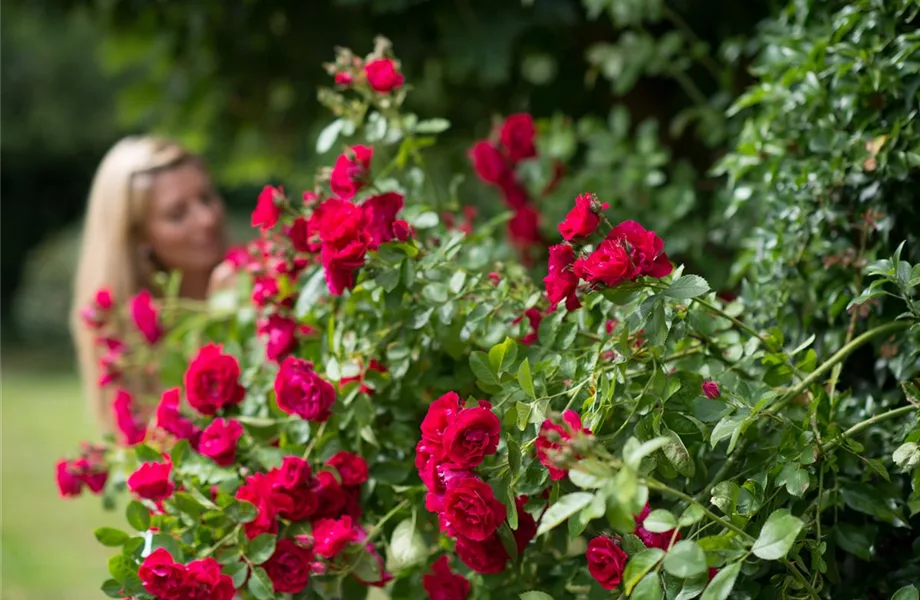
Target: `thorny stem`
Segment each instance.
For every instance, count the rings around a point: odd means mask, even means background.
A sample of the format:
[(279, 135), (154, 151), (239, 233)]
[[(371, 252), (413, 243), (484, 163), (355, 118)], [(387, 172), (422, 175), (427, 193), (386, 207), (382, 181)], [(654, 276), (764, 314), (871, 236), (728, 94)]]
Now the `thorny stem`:
[(838, 437), (825, 443), (821, 448), (822, 452), (826, 452), (830, 449), (839, 444), (846, 438), (856, 434), (878, 422), (903, 415), (907, 414), (918, 409), (914, 406), (909, 404), (874, 416), (858, 423), (846, 430)]

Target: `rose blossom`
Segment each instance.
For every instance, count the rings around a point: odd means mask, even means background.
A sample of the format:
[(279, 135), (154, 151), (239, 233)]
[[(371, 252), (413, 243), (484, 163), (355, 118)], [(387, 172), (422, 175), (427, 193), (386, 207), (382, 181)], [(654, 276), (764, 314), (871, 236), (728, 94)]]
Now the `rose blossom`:
[(512, 531), (515, 539), (519, 555), (531, 540), (536, 536), (537, 528), (536, 522), (532, 515), (525, 511), (525, 507), (528, 500), (528, 496), (518, 496), (515, 501), (518, 517), (518, 528)]
[(186, 580), (186, 570), (184, 565), (175, 562), (169, 551), (164, 548), (158, 548), (146, 557), (138, 570), (138, 575), (146, 591), (158, 598), (177, 600), (184, 597), (181, 589), (184, 585)]
[(319, 519), (313, 525), (314, 549), (316, 553), (328, 559), (334, 558), (350, 543), (356, 541), (358, 537), (351, 516), (344, 516), (338, 519)]
[(77, 471), (69, 461), (62, 459), (56, 465), (56, 479), (60, 495), (62, 498), (79, 496), (82, 491), (83, 482), (79, 476)]
[(702, 382), (702, 391), (705, 396), (710, 399), (714, 399), (720, 397), (721, 393), (718, 383), (710, 380)]
[(230, 466), (235, 461), (238, 441), (244, 430), (238, 421), (219, 418), (213, 421), (201, 434), (198, 447), (199, 453), (212, 459), (217, 465), (225, 467)]
[(164, 463), (156, 462), (145, 462), (128, 478), (127, 483), (129, 489), (139, 497), (151, 500), (163, 500), (171, 496), (175, 487), (174, 483), (169, 480), (173, 465), (169, 462)]
[(404, 76), (397, 70), (393, 60), (386, 58), (381, 58), (369, 62), (365, 65), (364, 70), (369, 84), (376, 92), (387, 93), (399, 88), (404, 84)]
[(348, 486), (357, 486), (362, 484), (368, 480), (368, 466), (364, 458), (351, 452), (341, 451), (335, 454), (327, 461), (327, 465), (334, 467), (340, 475), (343, 485)]
[(408, 240), (413, 234), (412, 228), (405, 220), (395, 220), (393, 223), (392, 232), (395, 239), (404, 242)]
[(336, 398), (335, 390), (331, 384), (319, 377), (313, 369), (312, 363), (295, 357), (289, 356), (282, 362), (281, 367), (276, 377), (274, 386), (277, 404), (281, 410), (289, 414), (295, 414), (308, 421), (322, 422), (327, 420), (331, 414), (330, 409)]
[(236, 491), (236, 499), (251, 502), (257, 509), (257, 515), (255, 519), (243, 525), (245, 534), (251, 540), (261, 534), (278, 531), (276, 518), (279, 512), (286, 512), (292, 510), (293, 503), (290, 497), (274, 489), (272, 476), (265, 473), (255, 473), (246, 478), (242, 486)]
[(199, 412), (205, 415), (213, 415), (225, 406), (240, 404), (245, 394), (245, 390), (239, 383), (240, 367), (236, 357), (222, 353), (222, 345), (208, 344), (201, 348), (190, 364), (185, 374), (184, 381), (189, 404)]
[(264, 231), (272, 228), (277, 222), (281, 213), (281, 209), (279, 204), (283, 199), (283, 191), (272, 186), (265, 186), (259, 195), (256, 207), (253, 212), (251, 218), (251, 227), (259, 227)]
[(605, 238), (587, 258), (581, 258), (575, 261), (573, 268), (574, 273), (579, 277), (589, 282), (603, 284), (609, 287), (613, 287), (622, 282), (633, 278), (634, 271), (628, 251), (619, 242)]
[(627, 554), (610, 538), (606, 536), (597, 536), (589, 542), (586, 553), (588, 569), (592, 577), (606, 590), (612, 590), (620, 583), (628, 558)]
[(495, 498), (491, 486), (477, 478), (466, 478), (449, 487), (445, 494), (443, 516), (449, 524), (450, 528), (460, 536), (475, 541), (483, 541), (491, 536), (505, 519), (506, 511), (504, 505)]
[(432, 564), (431, 572), (423, 575), (423, 586), (427, 593), (429, 600), (466, 600), (470, 593), (470, 582), (462, 576), (451, 572), (447, 555), (442, 555)]
[(629, 220), (618, 224), (607, 236), (607, 240), (613, 240), (621, 246), (628, 249), (632, 270), (628, 278), (633, 279), (640, 275), (646, 275), (656, 278), (663, 278), (672, 272), (673, 268), (664, 249), (664, 242), (652, 231), (648, 231), (637, 222)]
[(443, 449), (446, 459), (458, 468), (473, 468), (479, 465), (486, 456), (495, 453), (500, 438), (500, 423), (498, 417), (491, 411), (491, 405), (464, 409), (444, 429), (442, 441)]
[(575, 207), (568, 213), (563, 222), (559, 224), (558, 228), (564, 239), (570, 241), (576, 238), (585, 238), (591, 235), (596, 229), (600, 220), (599, 216), (592, 210), (592, 197), (588, 194), (582, 194), (577, 197), (575, 201)]
[(553, 310), (561, 300), (565, 300), (567, 311), (577, 310), (581, 305), (576, 293), (579, 280), (578, 276), (573, 272), (572, 267), (575, 261), (575, 253), (573, 248), (567, 244), (559, 244), (549, 247), (548, 274), (543, 279), (546, 289), (547, 297)]
[(353, 77), (351, 73), (343, 71), (335, 73), (334, 80), (337, 85), (346, 86), (346, 87), (351, 85), (353, 81)]
[(282, 539), (278, 541), (273, 555), (262, 565), (272, 582), (275, 594), (295, 594), (305, 589), (308, 583), (313, 560), (313, 552), (301, 546), (289, 539)]
[(534, 144), (535, 134), (535, 129), (532, 115), (525, 113), (518, 113), (507, 117), (500, 130), (500, 137), (502, 145), (510, 161), (514, 164), (523, 159), (531, 158), (537, 155)]
[(232, 578), (228, 575), (222, 574), (220, 564), (211, 556), (190, 562), (185, 567), (185, 581), (179, 597), (183, 600), (233, 600), (235, 593)]
[(158, 321), (158, 312), (153, 304), (152, 297), (148, 290), (142, 290), (130, 300), (130, 314), (135, 325), (147, 342), (152, 345), (157, 343), (161, 338), (164, 333)]
[(442, 440), (444, 432), (449, 423), (461, 411), (460, 399), (456, 392), (451, 391), (446, 393), (434, 401), (429, 407), (427, 413), (420, 426), (422, 437), (432, 448), (437, 448), (439, 453), (442, 446)]
[(339, 296), (347, 289), (352, 289), (356, 282), (356, 272), (364, 265), (367, 248), (366, 242), (356, 240), (340, 249), (327, 245), (323, 247), (321, 257), (328, 289), (332, 295)]
[(539, 214), (532, 206), (520, 206), (516, 211), (514, 215), (508, 223), (508, 229), (512, 243), (518, 246), (525, 247), (536, 244), (542, 244), (542, 237), (539, 230)]
[(322, 471), (316, 474), (316, 480), (313, 489), (317, 499), (317, 508), (315, 517), (336, 518), (341, 515), (343, 510), (346, 506), (347, 500), (345, 491), (331, 472), (327, 471)]
[[(551, 455), (564, 448), (571, 439), (578, 433), (591, 435), (591, 430), (582, 427), (580, 416), (573, 410), (565, 410), (562, 415), (563, 424), (558, 424), (549, 419), (545, 420), (541, 426), (535, 445), (539, 462), (549, 470), (551, 480), (557, 481), (566, 477), (567, 469), (557, 467), (556, 459)], [(558, 441), (551, 441), (549, 432), (554, 432), (561, 439)]]
[(458, 538), (455, 550), (460, 559), (472, 570), (481, 574), (493, 574), (501, 572), (505, 569), (509, 557), (498, 535), (495, 534), (483, 541), (476, 541), (465, 538)]
[(469, 157), (473, 165), (474, 170), (480, 179), (486, 183), (497, 184), (511, 176), (510, 166), (497, 148), (488, 141), (483, 140), (475, 143), (469, 151)]
[(390, 241), (394, 238), (394, 224), (396, 215), (404, 206), (404, 195), (394, 192), (388, 192), (380, 195), (373, 196), (364, 201), (361, 206), (364, 213), (367, 225), (366, 230), (370, 238), (368, 249), (375, 249), (382, 243)]
[(132, 446), (142, 442), (146, 436), (147, 427), (143, 420), (136, 415), (133, 408), (134, 400), (132, 395), (124, 389), (119, 389), (116, 394), (112, 407), (115, 418), (116, 426), (120, 434), (120, 441), (123, 445)]
[(306, 333), (312, 331), (308, 326), (299, 326), (294, 319), (276, 313), (259, 321), (257, 327), (258, 335), (265, 336), (266, 356), (270, 361), (277, 361), (295, 350), (298, 343), (297, 332)]
[(179, 408), (180, 404), (180, 388), (173, 388), (163, 392), (160, 403), (156, 410), (157, 427), (180, 439), (187, 439), (193, 448), (197, 448), (200, 431), (192, 422), (181, 416)]
[(373, 154), (373, 148), (362, 145), (357, 145), (350, 148), (338, 157), (331, 172), (330, 185), (332, 190), (340, 199), (345, 201), (349, 200), (366, 184), (366, 180)]

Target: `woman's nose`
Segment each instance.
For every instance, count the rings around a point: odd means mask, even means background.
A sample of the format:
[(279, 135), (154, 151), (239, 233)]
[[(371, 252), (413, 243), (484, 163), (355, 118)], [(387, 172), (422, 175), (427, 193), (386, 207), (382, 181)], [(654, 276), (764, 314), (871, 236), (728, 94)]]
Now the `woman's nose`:
[(219, 225), (220, 219), (220, 209), (219, 205), (215, 203), (209, 204), (199, 204), (196, 216), (196, 221), (201, 228), (212, 229)]

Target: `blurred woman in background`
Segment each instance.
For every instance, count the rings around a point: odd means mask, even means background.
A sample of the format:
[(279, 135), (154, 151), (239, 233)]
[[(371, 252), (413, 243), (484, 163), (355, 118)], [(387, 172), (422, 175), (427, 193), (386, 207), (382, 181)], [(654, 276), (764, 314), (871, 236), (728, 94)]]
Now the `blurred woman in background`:
[(108, 288), (116, 304), (123, 304), (140, 291), (147, 290), (156, 295), (153, 283), (156, 272), (181, 272), (180, 296), (203, 301), (212, 288), (228, 277), (227, 268), (216, 269), (226, 255), (226, 224), (224, 206), (202, 159), (172, 140), (146, 136), (124, 138), (105, 155), (94, 177), (85, 220), (75, 280), (71, 327), (85, 392), (100, 423), (107, 429), (113, 428), (111, 397), (99, 386), (101, 349), (96, 345), (96, 336), (81, 315), (82, 309), (93, 302), (97, 289)]

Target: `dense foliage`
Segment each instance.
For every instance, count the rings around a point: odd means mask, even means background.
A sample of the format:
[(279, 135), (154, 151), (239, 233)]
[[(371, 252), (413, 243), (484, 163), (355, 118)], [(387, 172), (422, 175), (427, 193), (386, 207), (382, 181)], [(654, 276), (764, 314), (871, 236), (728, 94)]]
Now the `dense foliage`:
[[(118, 438), (59, 465), (58, 480), (64, 495), (131, 492), (125, 515), (134, 532), (97, 530), (99, 541), (116, 549), (103, 590), (114, 598), (232, 598), (235, 589), (245, 597), (354, 598), (377, 586), (393, 598), (658, 598), (915, 597), (920, 566), (908, 526), (920, 508), (920, 464), (916, 351), (920, 337), (920, 266), (907, 260), (911, 246), (873, 237), (873, 253), (850, 267), (862, 277), (843, 284), (851, 316), (843, 333), (835, 335), (832, 321), (778, 319), (752, 274), (738, 299), (720, 299), (705, 280), (670, 262), (668, 240), (609, 207), (606, 191), (585, 189), (568, 200), (553, 238), (520, 225), (542, 206), (535, 198), (558, 175), (550, 153), (555, 127), (524, 114), (509, 115), (469, 152), (469, 170), (482, 179), (481, 195), (499, 193), (510, 210), (487, 222), (451, 211), (467, 204), (456, 189), (427, 176), (425, 155), (449, 122), (421, 118), (402, 107), (409, 88), (386, 40), (365, 58), (343, 49), (327, 68), (331, 84), (320, 96), (337, 116), (318, 141), (340, 152), (303, 195), (267, 185), (251, 216), (260, 238), (231, 256), (239, 268), (238, 287), (214, 297), (206, 308), (176, 297), (176, 278), (165, 280), (160, 298), (111, 299), (103, 290), (84, 315), (108, 350), (102, 360), (104, 383), (113, 393)], [(820, 309), (802, 312), (804, 284), (787, 278), (766, 282), (786, 290), (782, 310), (820, 314), (837, 300), (823, 297)], [(874, 376), (843, 386), (842, 367), (855, 352), (874, 357)], [(541, 254), (552, 243), (542, 283), (522, 262)], [(150, 379), (169, 388), (150, 399), (140, 392)], [(776, 231), (785, 216), (781, 210), (756, 235)]]

